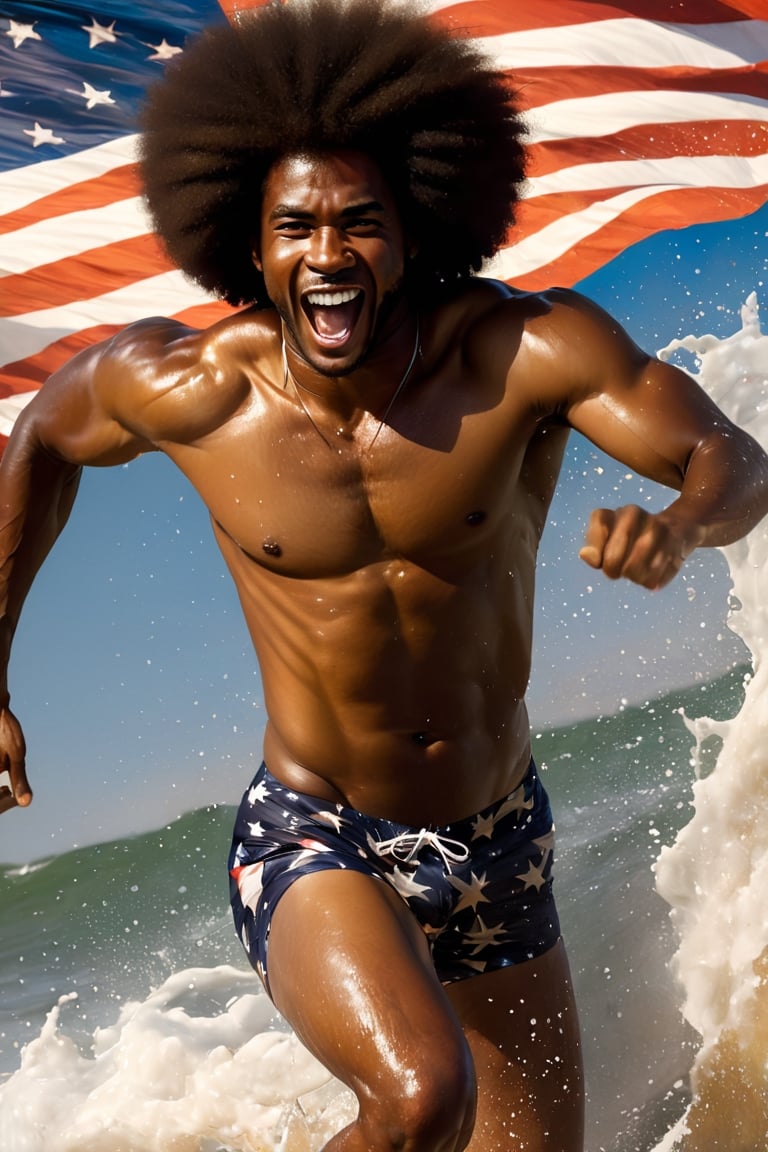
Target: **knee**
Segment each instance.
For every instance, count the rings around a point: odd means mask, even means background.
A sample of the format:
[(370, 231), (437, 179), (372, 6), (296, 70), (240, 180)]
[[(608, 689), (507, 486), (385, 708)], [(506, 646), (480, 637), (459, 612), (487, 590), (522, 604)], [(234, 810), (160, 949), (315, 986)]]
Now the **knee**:
[(376, 1152), (461, 1152), (469, 1142), (474, 1126), (477, 1093), (474, 1067), (468, 1049), (454, 1054), (455, 1059), (446, 1059), (439, 1053), (425, 1055), (424, 1065), (406, 1074), (389, 1097), (361, 1100), (360, 1122), (366, 1130), (367, 1146)]

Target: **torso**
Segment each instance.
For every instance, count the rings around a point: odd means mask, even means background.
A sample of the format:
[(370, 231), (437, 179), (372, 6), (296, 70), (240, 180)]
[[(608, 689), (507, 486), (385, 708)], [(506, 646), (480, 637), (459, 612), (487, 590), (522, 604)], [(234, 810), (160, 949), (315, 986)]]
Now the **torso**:
[[(496, 297), (480, 289), (424, 318), (423, 358), (383, 427), (370, 413), (352, 430), (335, 430), (332, 419), (314, 426), (283, 379), (275, 316), (249, 313), (231, 322), (224, 351), (205, 349), (221, 369), (217, 386), (237, 395), (226, 418), (186, 443), (159, 440), (159, 445), (189, 477), (210, 509), (217, 539), (235, 582), (259, 660), (269, 721), (264, 754), (272, 773), (301, 791), (336, 799), (366, 812), (413, 824), (441, 824), (475, 812), (514, 787), (531, 756), (524, 696), (529, 675), (536, 552), (562, 459), (568, 429), (549, 414), (534, 411), (508, 366), (525, 328), (525, 306), (521, 301), (519, 330), (497, 349), (497, 369), (484, 352)], [(245, 353), (256, 344), (268, 350), (257, 363)]]

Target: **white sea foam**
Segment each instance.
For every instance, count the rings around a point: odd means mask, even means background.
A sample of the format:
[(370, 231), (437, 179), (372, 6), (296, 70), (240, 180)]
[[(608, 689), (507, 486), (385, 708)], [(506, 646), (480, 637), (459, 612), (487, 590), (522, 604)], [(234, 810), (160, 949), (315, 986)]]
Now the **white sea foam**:
[[(693, 799), (695, 814), (671, 846), (663, 850), (656, 865), (657, 888), (668, 902), (680, 942), (673, 964), (684, 993), (683, 1013), (702, 1037), (693, 1072), (694, 1099), (689, 1113), (655, 1150), (720, 1148), (735, 1150), (764, 1148), (768, 1131), (768, 990), (766, 966), (768, 959), (768, 765), (768, 526), (763, 522), (745, 539), (724, 548), (734, 586), (728, 624), (749, 646), (753, 665), (741, 711), (729, 721), (683, 718), (695, 739)], [(755, 294), (742, 307), (742, 329), (728, 339), (690, 337), (667, 346), (662, 357), (682, 349), (698, 357), (696, 378), (727, 414), (768, 449), (768, 337), (761, 333)], [(705, 776), (701, 769), (700, 749), (713, 736), (723, 741), (713, 772)]]
[(321, 1146), (354, 1115), (353, 1099), (286, 1029), (250, 972), (228, 966), (178, 971), (143, 1001), (125, 1004), (114, 1026), (95, 1029), (92, 1050), (85, 1053), (61, 1031), (60, 1022), (73, 995), (61, 997), (38, 1037), (23, 1049), (21, 1068), (0, 1089), (0, 1147), (5, 1152), (212, 1152), (221, 1148), (238, 1152), (306, 1152)]

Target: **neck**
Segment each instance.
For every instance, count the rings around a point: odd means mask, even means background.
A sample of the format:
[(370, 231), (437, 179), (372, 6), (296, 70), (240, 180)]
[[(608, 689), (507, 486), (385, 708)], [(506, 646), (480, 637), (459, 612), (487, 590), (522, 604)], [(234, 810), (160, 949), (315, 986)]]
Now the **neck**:
[[(394, 386), (392, 382), (392, 367), (378, 364), (345, 377), (329, 377), (313, 372), (312, 386), (305, 381), (298, 379), (289, 360), (287, 343), (282, 335), (282, 354), (284, 374), (284, 388), (292, 386), (299, 404), (311, 425), (328, 447), (332, 448), (331, 442), (312, 413), (312, 406), (316, 407), (316, 414), (319, 419), (323, 409), (343, 418), (347, 423), (347, 433), (357, 427), (367, 412), (379, 420), (365, 451), (372, 448), (391, 412), (408, 383), (421, 350), (420, 339), (420, 323), (418, 313), (415, 318), (415, 329), (407, 360)], [(370, 376), (373, 367), (372, 387), (359, 378)], [(374, 402), (370, 392), (378, 391), (383, 398)], [(398, 348), (399, 358), (402, 363), (402, 351)], [(336, 428), (337, 435), (343, 430)]]
[(345, 373), (336, 375), (318, 370), (304, 356), (283, 326), (282, 333), (282, 346), (284, 385), (295, 389), (312, 404), (313, 413), (337, 418), (348, 426), (355, 426), (368, 414), (384, 421), (396, 395), (401, 394), (413, 373), (420, 353), (420, 324), (418, 315), (408, 313), (389, 334), (365, 355), (364, 359)]

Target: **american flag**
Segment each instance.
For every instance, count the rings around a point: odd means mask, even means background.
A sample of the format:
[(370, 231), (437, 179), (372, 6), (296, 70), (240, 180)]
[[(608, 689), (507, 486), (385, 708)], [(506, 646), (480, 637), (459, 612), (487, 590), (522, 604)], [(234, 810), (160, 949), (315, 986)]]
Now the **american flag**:
[[(767, 0), (486, 0), (432, 1), (434, 18), (482, 42), (514, 80), (527, 121), (530, 153), (529, 177), (513, 234), (487, 271), (526, 289), (574, 284), (632, 244), (656, 231), (746, 215), (766, 203), (768, 186), (768, 39)], [(0, 2), (0, 435), (9, 433), (16, 415), (49, 373), (82, 347), (147, 314), (166, 314), (203, 327), (228, 311), (172, 268), (147, 223), (135, 168), (136, 114), (145, 87), (198, 29), (264, 0), (101, 0), (92, 6), (65, 0)]]

